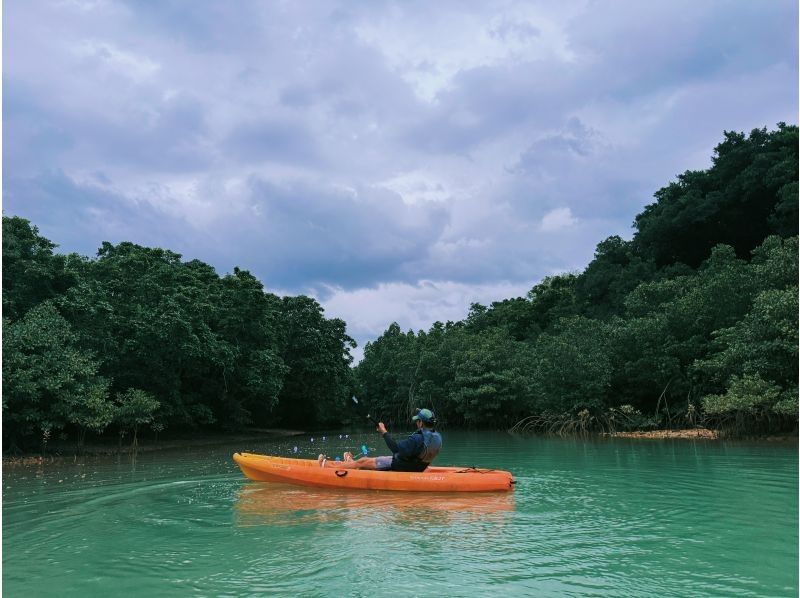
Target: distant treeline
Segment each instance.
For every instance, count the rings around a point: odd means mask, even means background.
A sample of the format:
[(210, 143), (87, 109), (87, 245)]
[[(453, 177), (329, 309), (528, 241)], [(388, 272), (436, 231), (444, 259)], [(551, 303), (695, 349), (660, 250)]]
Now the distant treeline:
[(447, 424), (561, 431), (692, 426), (700, 423), (747, 432), (763, 432), (796, 426), (798, 409), (798, 128), (780, 123), (776, 131), (754, 130), (748, 136), (728, 131), (713, 153), (713, 165), (705, 171), (688, 171), (655, 193), (655, 201), (636, 217), (631, 241), (614, 236), (602, 241), (584, 272), (547, 277), (524, 297), (493, 303), (489, 308), (475, 303), (464, 321), (434, 324), (428, 331), (404, 332), (395, 323), (365, 349), (364, 358), (355, 369), (358, 392), (380, 412), (402, 418), (413, 406), (432, 406)]
[(103, 243), (95, 259), (53, 253), (56, 246), (25, 219), (3, 216), (3, 437), (6, 448), (31, 448), (53, 437), (84, 438), (85, 433), (117, 433), (135, 439), (138, 431), (240, 428), (246, 424), (308, 428), (338, 425), (346, 415), (344, 403), (352, 391), (351, 349), (355, 347), (342, 320), (325, 318), (321, 306), (308, 296), (281, 297), (265, 292), (262, 283), (246, 271), (235, 268), (233, 273), (220, 278), (212, 267), (197, 260), (183, 262), (180, 255), (166, 250), (142, 247), (131, 243)]

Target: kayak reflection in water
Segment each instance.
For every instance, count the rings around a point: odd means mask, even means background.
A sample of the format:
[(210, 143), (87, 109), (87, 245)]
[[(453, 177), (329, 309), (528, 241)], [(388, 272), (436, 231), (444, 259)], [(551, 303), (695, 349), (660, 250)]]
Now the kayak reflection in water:
[(338, 469), (365, 469), (369, 470), (419, 472), (424, 471), (440, 451), (442, 444), (442, 436), (435, 430), (436, 418), (433, 412), (428, 409), (416, 409), (415, 414), (412, 418), (417, 428), (407, 439), (397, 442), (389, 435), (383, 422), (378, 423), (377, 430), (381, 434), (388, 447), (392, 452), (392, 456), (364, 457), (354, 460), (349, 452), (344, 454), (344, 461), (329, 462), (324, 454), (319, 455), (318, 459), (322, 467), (334, 467)]

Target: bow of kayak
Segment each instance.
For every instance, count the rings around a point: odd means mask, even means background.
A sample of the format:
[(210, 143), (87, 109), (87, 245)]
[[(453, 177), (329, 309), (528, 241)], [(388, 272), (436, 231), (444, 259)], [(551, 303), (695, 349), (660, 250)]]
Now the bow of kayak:
[(247, 478), (256, 481), (285, 483), (319, 487), (406, 491), (459, 492), (511, 491), (514, 481), (510, 472), (497, 470), (456, 467), (429, 467), (423, 472), (405, 472), (362, 470), (328, 467), (322, 468), (316, 460), (287, 458), (247, 453), (234, 453), (233, 458)]

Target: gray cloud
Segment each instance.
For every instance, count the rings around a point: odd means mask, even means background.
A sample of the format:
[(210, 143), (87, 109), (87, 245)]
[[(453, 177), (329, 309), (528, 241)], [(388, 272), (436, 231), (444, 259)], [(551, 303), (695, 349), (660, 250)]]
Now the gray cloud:
[(302, 123), (291, 123), (279, 121), (263, 121), (261, 122), (245, 122), (237, 126), (222, 144), (228, 156), (245, 163), (255, 163), (263, 161), (271, 161), (302, 164), (306, 167), (319, 166), (320, 158), (314, 137)]
[(263, 179), (255, 178), (248, 182), (249, 213), (245, 219), (239, 215), (216, 222), (224, 237), (236, 240), (231, 257), (238, 255), (251, 262), (245, 265), (261, 275), (270, 285), (286, 288), (301, 288), (305, 285), (335, 285), (350, 288), (401, 279), (409, 280), (402, 272), (404, 264), (420, 255), (424, 255), (440, 235), (447, 222), (447, 212), (438, 205), (406, 205), (397, 194), (386, 190), (366, 188), (346, 190), (337, 190), (305, 184), (279, 185)]

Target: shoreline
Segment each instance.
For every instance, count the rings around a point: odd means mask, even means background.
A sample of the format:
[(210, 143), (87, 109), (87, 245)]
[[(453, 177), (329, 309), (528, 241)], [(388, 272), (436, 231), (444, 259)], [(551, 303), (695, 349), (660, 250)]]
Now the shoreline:
[(705, 428), (698, 428), (695, 429), (668, 430), (636, 431), (605, 433), (604, 436), (620, 438), (653, 439), (699, 439), (716, 440), (720, 439), (720, 435), (719, 431)]
[[(308, 431), (269, 428), (267, 429), (252, 429), (245, 432), (227, 435), (216, 433), (205, 434), (201, 436), (175, 437), (155, 442), (150, 439), (143, 443), (139, 443), (135, 451), (129, 443), (121, 447), (117, 444), (107, 443), (86, 444), (81, 448), (76, 442), (61, 442), (51, 443), (44, 455), (39, 451), (32, 451), (14, 455), (2, 454), (2, 466), (20, 466), (42, 464), (54, 464), (81, 458), (103, 457), (184, 449), (225, 445), (239, 442), (244, 443), (268, 439), (307, 435)], [(718, 430), (703, 428), (694, 429), (606, 432), (592, 435), (607, 438), (616, 438), (640, 440), (704, 440), (708, 441), (731, 440), (754, 440), (766, 442), (795, 443), (799, 441), (797, 432), (780, 435), (731, 438), (726, 436)]]
[(614, 438), (649, 439), (720, 440), (757, 440), (769, 442), (798, 442), (799, 438), (797, 433), (792, 433), (780, 435), (775, 435), (732, 437), (727, 436), (719, 430), (704, 428), (695, 428), (693, 429), (636, 431), (605, 433), (602, 436)]
[(138, 443), (135, 451), (130, 444), (119, 445), (106, 443), (86, 444), (82, 447), (73, 442), (58, 442), (50, 444), (45, 454), (40, 451), (25, 452), (18, 455), (10, 455), (2, 453), (2, 466), (31, 465), (49, 463), (58, 463), (77, 458), (112, 456), (154, 452), (223, 445), (239, 442), (246, 442), (304, 435), (306, 431), (268, 428), (270, 429), (252, 429), (245, 432), (227, 435), (213, 433), (184, 438), (176, 437), (154, 442), (150, 439)]

